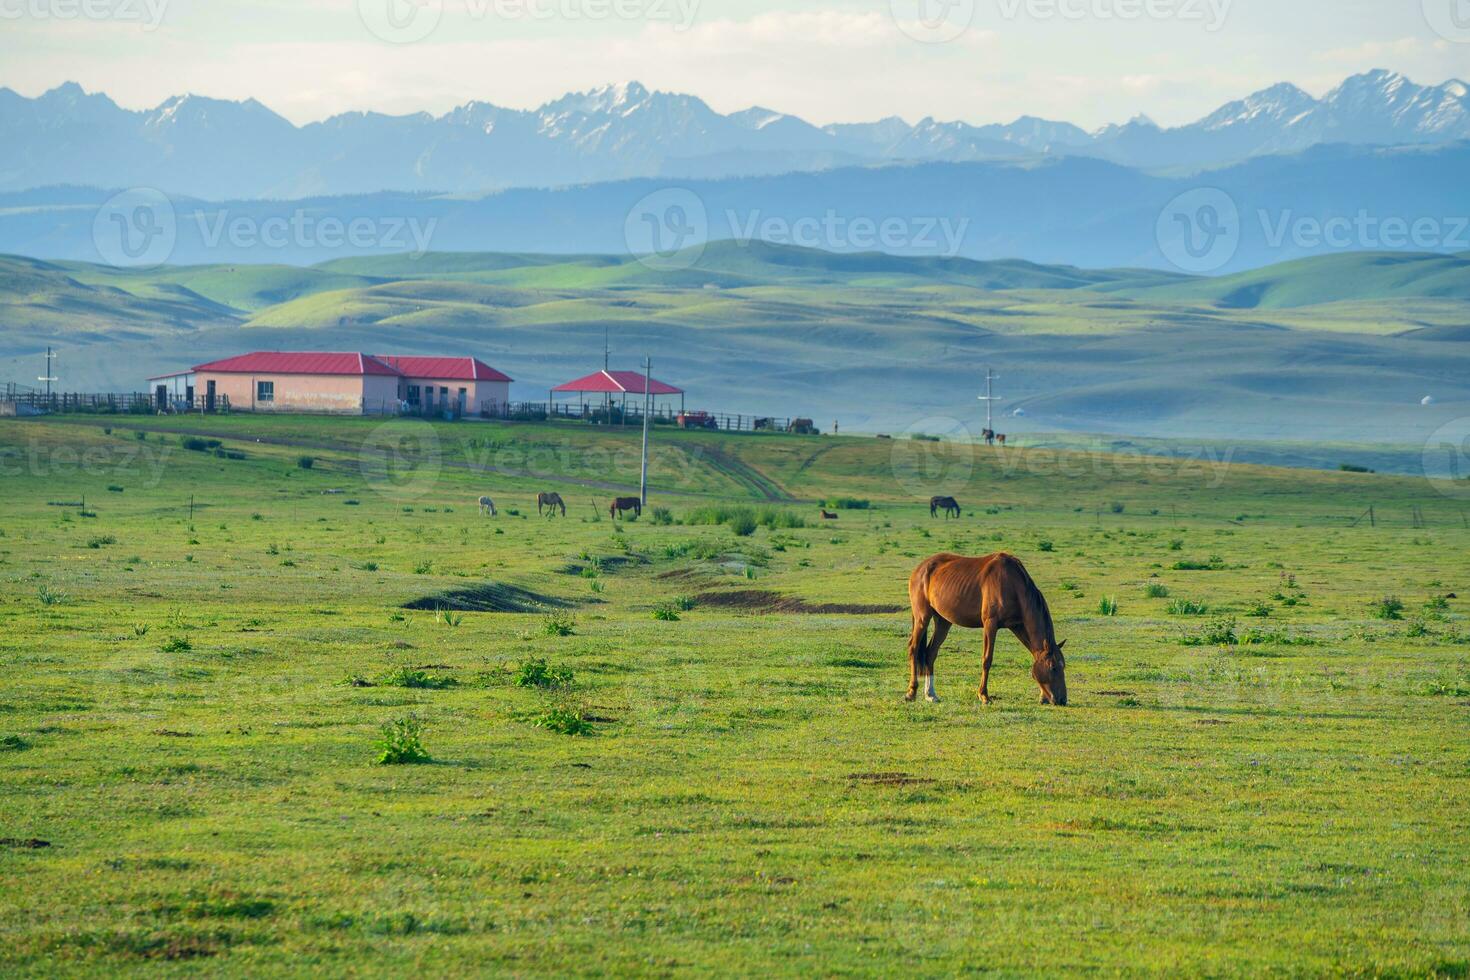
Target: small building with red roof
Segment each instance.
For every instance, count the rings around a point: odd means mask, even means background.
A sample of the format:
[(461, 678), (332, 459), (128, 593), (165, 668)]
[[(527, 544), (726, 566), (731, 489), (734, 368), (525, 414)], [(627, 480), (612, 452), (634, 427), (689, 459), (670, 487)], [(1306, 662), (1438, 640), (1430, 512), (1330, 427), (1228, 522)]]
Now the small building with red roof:
[(260, 351), (197, 365), (189, 372), (152, 380), (162, 408), (176, 384), (156, 384), (192, 375), (191, 393), (209, 411), (226, 403), (232, 410), (376, 415), (405, 413), (461, 415), (494, 412), (509, 401), (510, 377), (473, 357), (427, 357), (367, 354), (354, 352), (296, 352)]
[(550, 389), (553, 402), (557, 394), (577, 394), (584, 407), (587, 394), (600, 396), (597, 400), (608, 404), (620, 400), (625, 407), (629, 395), (642, 396), (648, 394), (655, 405), (658, 397), (679, 395), (682, 412), (684, 390), (656, 379), (646, 378), (644, 373), (635, 371), (605, 369)]

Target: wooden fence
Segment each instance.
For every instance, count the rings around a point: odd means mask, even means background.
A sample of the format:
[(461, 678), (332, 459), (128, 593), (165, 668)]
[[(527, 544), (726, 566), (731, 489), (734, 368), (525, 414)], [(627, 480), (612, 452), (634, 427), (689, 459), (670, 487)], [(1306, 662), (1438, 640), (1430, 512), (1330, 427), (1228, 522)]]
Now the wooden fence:
[[(202, 399), (169, 398), (161, 405), (154, 395), (149, 393), (52, 393), (12, 390), (0, 397), (0, 414), (19, 415), (57, 414), (61, 413), (150, 415), (161, 411), (172, 413), (206, 411)], [(223, 396), (217, 396), (212, 411), (217, 413), (230, 411), (229, 400)]]

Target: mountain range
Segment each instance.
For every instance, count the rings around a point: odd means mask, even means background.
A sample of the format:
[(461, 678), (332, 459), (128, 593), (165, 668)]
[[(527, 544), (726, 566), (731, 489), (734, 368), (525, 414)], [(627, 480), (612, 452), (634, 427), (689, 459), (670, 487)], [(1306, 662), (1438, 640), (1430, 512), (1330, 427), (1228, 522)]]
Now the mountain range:
[(570, 94), (528, 111), (473, 100), (443, 115), (351, 112), (298, 127), (260, 103), (178, 95), (149, 110), (125, 110), (107, 97), (69, 82), (32, 99), (0, 87), (0, 191), (68, 184), (108, 188), (142, 186), (208, 200), (283, 199), (388, 191), (478, 193), (521, 187), (544, 188), (637, 178), (716, 179), (919, 162), (1031, 161), (1047, 157), (1086, 156), (1145, 170), (1210, 169), (1266, 155), (1294, 153), (1320, 144), (1419, 145), (1470, 139), (1470, 87), (1458, 80), (1425, 87), (1391, 71), (1376, 70), (1350, 77), (1319, 100), (1291, 84), (1279, 84), (1233, 102), (1190, 125), (1164, 128), (1143, 117), (1089, 132), (1069, 123), (1028, 117), (993, 125), (889, 118), (867, 123), (818, 126), (788, 114), (758, 107), (723, 115), (695, 96), (653, 91), (635, 82)]
[[(134, 262), (119, 249), (124, 230), (129, 243), (143, 243), (132, 226), (119, 230), (110, 191), (69, 186), (0, 193), (0, 251), (46, 259), (139, 264), (255, 263), (313, 265), (335, 258), (430, 251), (630, 254), (729, 240), (807, 245), (831, 252), (881, 251), (901, 255), (995, 260), (1016, 258), (1094, 268), (1135, 267), (1227, 274), (1301, 257), (1373, 250), (1465, 252), (1470, 245), (1470, 140), (1442, 145), (1386, 148), (1322, 145), (1294, 154), (1257, 158), (1198, 177), (1151, 173), (1096, 159), (1069, 157), (1032, 161), (942, 162), (720, 179), (639, 178), (558, 189), (516, 189), (481, 195), (389, 192), (283, 200), (207, 201), (179, 196), (156, 202), (155, 222), (177, 234), (153, 239), (165, 247)], [(1195, 214), (1204, 200), (1233, 212), (1206, 265), (1197, 265), (1172, 237), (1181, 201), (1185, 218)], [(689, 224), (689, 235), (664, 235), (664, 222), (676, 218)], [(342, 229), (364, 227), (367, 235), (353, 239)], [(660, 222), (657, 243), (649, 232), (649, 220)]]

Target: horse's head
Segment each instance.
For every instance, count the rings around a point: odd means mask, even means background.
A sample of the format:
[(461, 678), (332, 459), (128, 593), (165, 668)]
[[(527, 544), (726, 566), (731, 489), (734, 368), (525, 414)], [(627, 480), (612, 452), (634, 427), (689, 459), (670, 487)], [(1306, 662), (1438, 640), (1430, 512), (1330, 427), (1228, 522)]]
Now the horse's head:
[(1048, 650), (1035, 656), (1032, 673), (1035, 680), (1040, 688), (1042, 702), (1064, 707), (1068, 701), (1065, 677), (1065, 661), (1063, 650), (1066, 640), (1060, 643), (1050, 642)]

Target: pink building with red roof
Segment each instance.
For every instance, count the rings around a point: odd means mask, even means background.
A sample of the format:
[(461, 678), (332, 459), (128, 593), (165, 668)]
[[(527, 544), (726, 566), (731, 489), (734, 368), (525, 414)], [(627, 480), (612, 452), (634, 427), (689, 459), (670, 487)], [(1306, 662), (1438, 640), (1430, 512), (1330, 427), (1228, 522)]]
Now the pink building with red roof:
[(332, 352), (255, 352), (195, 366), (189, 374), (152, 379), (161, 406), (170, 395), (166, 381), (176, 384), (192, 375), (188, 388), (208, 411), (226, 402), (232, 410), (348, 414), (399, 414), (405, 411), (422, 414), (476, 415), (497, 410), (508, 403), (511, 378), (473, 357), (424, 357)]

